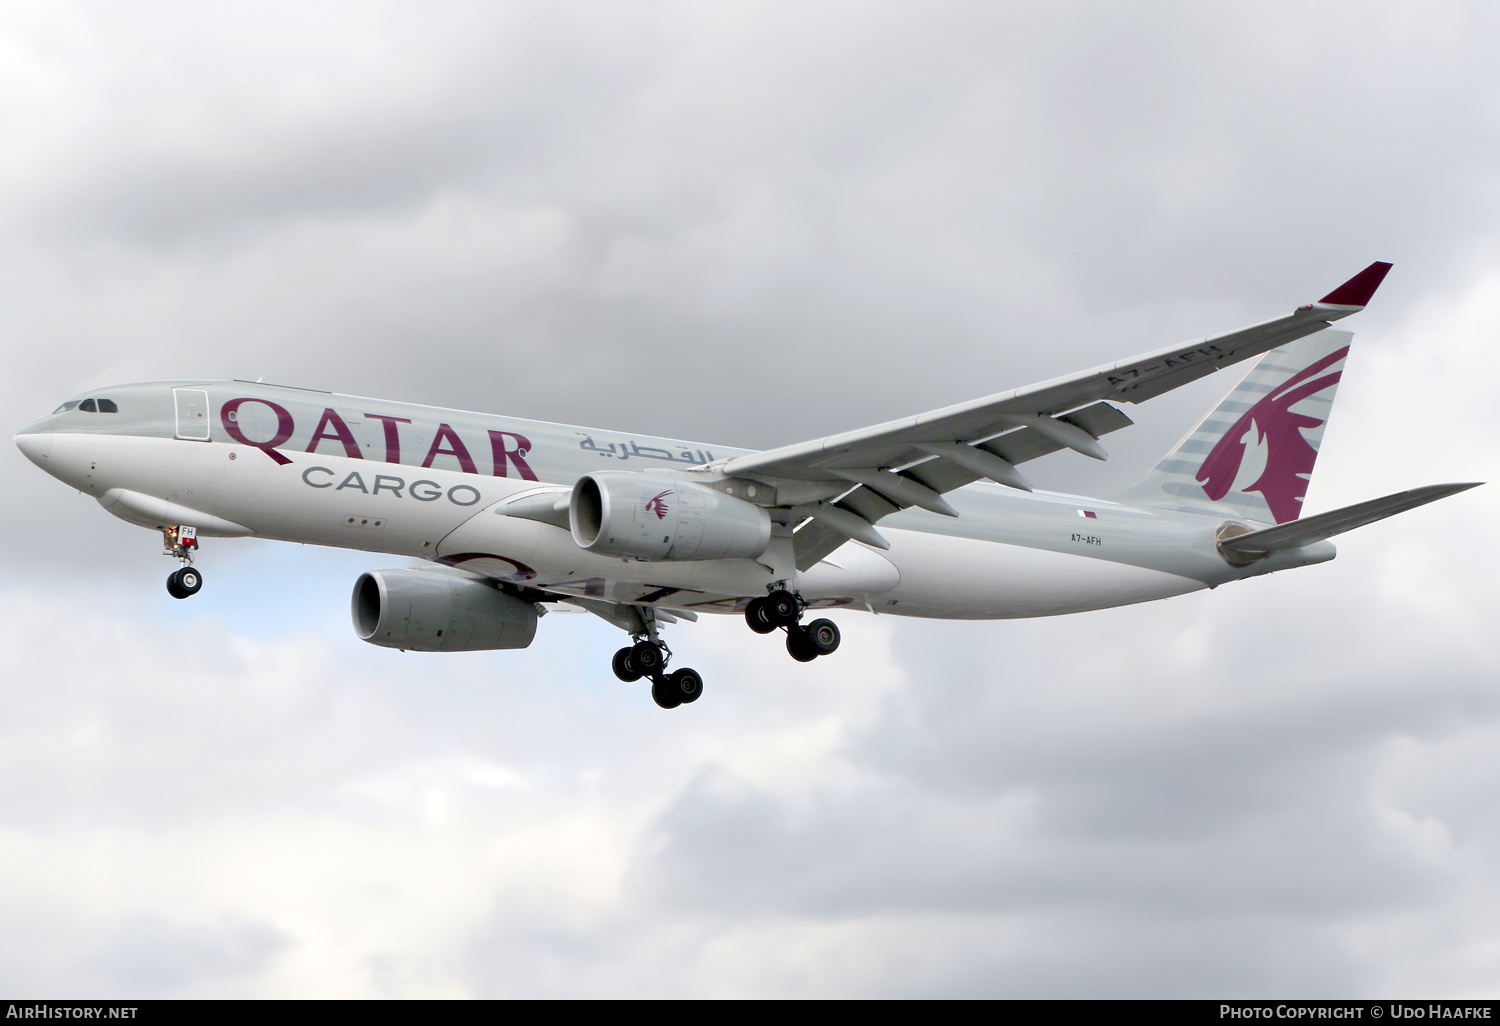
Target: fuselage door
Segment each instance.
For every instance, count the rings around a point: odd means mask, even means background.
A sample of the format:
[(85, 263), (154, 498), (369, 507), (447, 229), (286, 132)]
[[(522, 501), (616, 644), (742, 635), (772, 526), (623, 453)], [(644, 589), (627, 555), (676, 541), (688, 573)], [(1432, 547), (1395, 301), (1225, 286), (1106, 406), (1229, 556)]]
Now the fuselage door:
[(190, 388), (175, 388), (174, 392), (176, 416), (176, 437), (180, 439), (208, 441), (210, 437), (208, 413), (208, 394), (206, 390)]

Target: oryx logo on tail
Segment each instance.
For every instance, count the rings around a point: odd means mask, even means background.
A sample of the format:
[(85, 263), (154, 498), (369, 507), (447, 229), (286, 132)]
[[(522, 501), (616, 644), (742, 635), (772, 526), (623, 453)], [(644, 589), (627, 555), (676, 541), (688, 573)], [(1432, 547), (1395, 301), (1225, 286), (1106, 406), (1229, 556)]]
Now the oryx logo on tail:
[(1141, 479), (1114, 495), (1125, 500), (1189, 508), (1222, 507), (1223, 514), (1259, 523), (1285, 523), (1298, 519), (1353, 338), (1348, 332), (1326, 329), (1267, 352), (1208, 414)]
[(1320, 427), (1325, 420), (1293, 411), (1294, 405), (1340, 382), (1341, 371), (1316, 376), (1348, 355), (1348, 346), (1344, 346), (1284, 381), (1256, 402), (1222, 435), (1202, 463), (1195, 477), (1211, 500), (1223, 500), (1234, 485), (1246, 453), (1245, 440), (1253, 426), (1257, 442), (1266, 446), (1266, 464), (1259, 477), (1240, 491), (1261, 493), (1277, 524), (1297, 519), (1318, 452), (1302, 432)]

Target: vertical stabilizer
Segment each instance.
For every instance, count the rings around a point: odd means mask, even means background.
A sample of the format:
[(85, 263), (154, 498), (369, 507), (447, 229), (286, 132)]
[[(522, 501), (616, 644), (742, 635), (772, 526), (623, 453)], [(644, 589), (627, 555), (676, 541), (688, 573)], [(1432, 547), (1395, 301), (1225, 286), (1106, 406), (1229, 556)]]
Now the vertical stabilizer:
[(1352, 338), (1350, 331), (1325, 330), (1266, 353), (1218, 405), (1143, 478), (1109, 497), (1126, 502), (1194, 509), (1222, 509), (1227, 514), (1262, 523), (1286, 524), (1299, 516)]

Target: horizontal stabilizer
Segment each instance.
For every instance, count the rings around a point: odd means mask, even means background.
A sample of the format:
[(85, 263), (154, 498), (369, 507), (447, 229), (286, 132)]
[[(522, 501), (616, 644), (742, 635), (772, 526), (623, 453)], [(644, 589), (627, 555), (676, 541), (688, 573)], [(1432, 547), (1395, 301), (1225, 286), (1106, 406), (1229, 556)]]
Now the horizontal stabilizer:
[(1480, 482), (1430, 485), (1393, 494), (1315, 516), (1303, 518), (1281, 525), (1221, 540), (1220, 547), (1234, 554), (1253, 558), (1263, 556), (1275, 551), (1302, 547), (1477, 486)]

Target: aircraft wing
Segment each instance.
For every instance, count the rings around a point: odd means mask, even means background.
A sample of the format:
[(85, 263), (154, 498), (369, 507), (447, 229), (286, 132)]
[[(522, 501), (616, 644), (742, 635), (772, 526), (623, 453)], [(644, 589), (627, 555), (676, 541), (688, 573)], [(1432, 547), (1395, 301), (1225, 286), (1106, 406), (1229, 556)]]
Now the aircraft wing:
[(1083, 372), (859, 430), (733, 459), (721, 467), (726, 475), (763, 481), (788, 494), (825, 497), (789, 506), (802, 526), (796, 533), (797, 567), (805, 570), (851, 537), (886, 547), (871, 525), (897, 510), (915, 505), (948, 515), (956, 515), (940, 495), (984, 477), (1014, 487), (1031, 489), (1015, 465), (1067, 447), (1102, 460), (1106, 455), (1097, 438), (1133, 422), (1109, 401), (1138, 403), (1325, 328), (1333, 322), (1363, 309), (1392, 265), (1377, 261), (1317, 302), (1302, 306), (1285, 316)]

